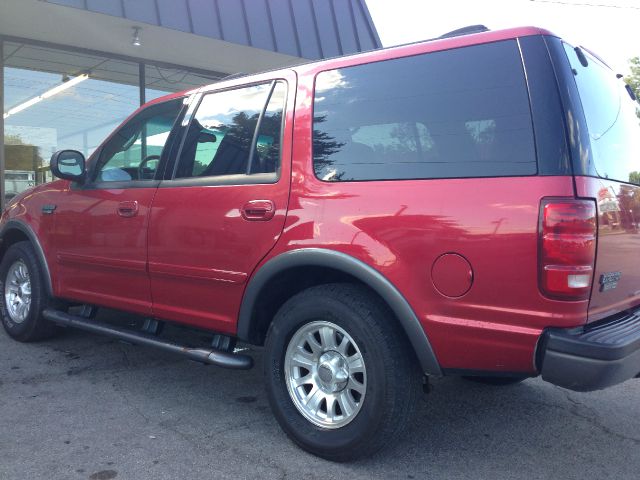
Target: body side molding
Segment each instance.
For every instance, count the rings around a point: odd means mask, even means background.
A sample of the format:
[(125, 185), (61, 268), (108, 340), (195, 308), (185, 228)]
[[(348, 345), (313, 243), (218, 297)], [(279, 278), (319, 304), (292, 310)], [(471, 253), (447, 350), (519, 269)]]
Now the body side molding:
[(4, 240), (5, 235), (12, 230), (18, 230), (25, 234), (32, 243), (43, 268), (44, 272), (46, 288), (49, 295), (53, 297), (53, 290), (50, 270), (43, 250), (41, 244), (32, 228), (21, 220), (11, 219), (4, 226), (0, 232), (0, 239)]
[(396, 315), (414, 349), (422, 368), (425, 373), (441, 376), (442, 372), (430, 343), (415, 313), (403, 295), (395, 288), (391, 282), (375, 269), (361, 261), (351, 256), (338, 251), (318, 248), (306, 248), (283, 253), (270, 260), (259, 269), (250, 281), (245, 292), (239, 314), (237, 336), (244, 340), (251, 338), (252, 324), (252, 313), (256, 302), (262, 289), (277, 274), (294, 267), (311, 266), (318, 266), (330, 268), (344, 272), (358, 279), (378, 293)]

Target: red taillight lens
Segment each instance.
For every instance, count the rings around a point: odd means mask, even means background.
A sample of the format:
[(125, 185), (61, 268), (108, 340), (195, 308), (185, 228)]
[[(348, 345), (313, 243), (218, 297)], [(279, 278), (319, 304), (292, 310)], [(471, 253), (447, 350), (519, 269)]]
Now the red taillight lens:
[(587, 299), (591, 289), (596, 250), (597, 226), (595, 202), (591, 200), (569, 199), (544, 199), (541, 204), (539, 265), (540, 269), (540, 286), (543, 293), (553, 298), (569, 300), (578, 300)]

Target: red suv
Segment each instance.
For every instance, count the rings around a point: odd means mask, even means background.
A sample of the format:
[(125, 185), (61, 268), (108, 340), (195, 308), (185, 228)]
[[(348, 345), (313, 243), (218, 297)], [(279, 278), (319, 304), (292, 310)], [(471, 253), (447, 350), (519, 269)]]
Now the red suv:
[[(331, 460), (346, 460), (374, 452), (402, 431), (427, 376), (459, 375), (494, 384), (508, 384), (533, 376), (573, 390), (597, 390), (635, 377), (640, 371), (640, 108), (631, 90), (594, 54), (535, 27), (459, 35), (233, 79), (150, 102), (132, 115), (86, 161), (79, 151), (60, 151), (51, 158), (51, 169), (61, 179), (16, 196), (1, 215), (2, 323), (10, 336), (24, 342), (51, 336), (57, 325), (75, 327), (176, 352), (198, 361), (233, 368), (251, 368), (252, 358), (234, 348), (236, 340), (264, 346), (265, 382), (275, 416), (288, 435), (304, 449)], [(211, 348), (189, 348), (160, 335), (164, 321), (212, 332)], [(93, 319), (96, 307), (108, 307), (148, 317), (140, 332)]]

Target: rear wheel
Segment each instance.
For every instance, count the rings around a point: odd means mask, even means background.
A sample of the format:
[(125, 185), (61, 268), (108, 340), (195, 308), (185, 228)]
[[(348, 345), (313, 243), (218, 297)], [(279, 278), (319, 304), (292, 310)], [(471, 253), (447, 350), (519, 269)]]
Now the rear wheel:
[(403, 431), (420, 392), (421, 375), (408, 343), (384, 304), (366, 289), (350, 284), (333, 284), (309, 288), (286, 302), (277, 314), (269, 330), (265, 348), (265, 374), (270, 403), (278, 421), (290, 438), (307, 451), (330, 460), (345, 461), (373, 454)]
[(55, 333), (55, 325), (42, 317), (42, 311), (47, 307), (48, 297), (44, 283), (44, 278), (41, 265), (31, 243), (27, 241), (22, 241), (10, 246), (0, 264), (0, 290), (2, 294), (2, 302), (0, 302), (0, 314), (4, 328), (9, 335), (16, 340), (24, 342), (34, 341), (49, 337)]

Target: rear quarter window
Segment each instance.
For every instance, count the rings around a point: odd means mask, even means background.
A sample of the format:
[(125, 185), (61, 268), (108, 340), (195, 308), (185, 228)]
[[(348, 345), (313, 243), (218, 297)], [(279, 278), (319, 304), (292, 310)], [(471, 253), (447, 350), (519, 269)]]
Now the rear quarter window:
[(537, 171), (530, 107), (521, 59), (517, 42), (512, 40), (372, 63), (322, 72), (316, 75), (313, 132), (313, 159), (316, 176), (325, 181), (350, 181), (535, 175)]

